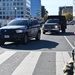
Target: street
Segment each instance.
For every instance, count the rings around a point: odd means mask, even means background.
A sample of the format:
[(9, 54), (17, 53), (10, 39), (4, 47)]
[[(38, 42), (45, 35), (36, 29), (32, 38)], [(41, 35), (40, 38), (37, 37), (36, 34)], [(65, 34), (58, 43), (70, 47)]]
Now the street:
[(70, 57), (69, 52), (71, 55), (71, 51), (74, 49), (75, 45), (75, 33), (74, 35), (75, 30), (75, 26), (73, 25), (68, 25), (67, 28), (66, 33), (52, 34), (48, 33), (44, 34), (41, 34), (41, 39), (40, 41), (36, 41), (33, 39), (26, 44), (27, 45), (13, 43), (9, 42), (9, 43), (7, 42), (3, 45), (0, 47), (0, 75), (63, 75), (63, 68), (65, 63), (69, 61)]

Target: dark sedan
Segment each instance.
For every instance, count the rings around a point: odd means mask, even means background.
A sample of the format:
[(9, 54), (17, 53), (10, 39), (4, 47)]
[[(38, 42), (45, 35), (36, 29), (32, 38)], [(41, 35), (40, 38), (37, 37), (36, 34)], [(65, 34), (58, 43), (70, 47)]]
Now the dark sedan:
[(11, 42), (22, 41), (23, 43), (27, 43), (28, 39), (35, 38), (36, 40), (40, 40), (40, 33), (41, 35), (40, 25), (37, 20), (21, 19), (15, 19), (11, 21), (7, 24), (8, 25), (1, 28), (0, 29), (0, 44), (4, 44), (6, 42)]

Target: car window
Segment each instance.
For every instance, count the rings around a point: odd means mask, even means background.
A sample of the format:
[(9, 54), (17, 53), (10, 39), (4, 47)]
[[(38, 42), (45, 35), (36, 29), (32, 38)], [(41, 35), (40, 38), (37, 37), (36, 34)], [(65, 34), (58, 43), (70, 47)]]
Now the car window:
[(33, 20), (32, 23), (33, 25), (37, 25), (38, 23), (38, 21), (37, 20)]
[(50, 19), (45, 22), (47, 23), (59, 23), (59, 20)]
[(13, 20), (9, 22), (8, 25), (28, 25), (28, 21), (26, 20)]

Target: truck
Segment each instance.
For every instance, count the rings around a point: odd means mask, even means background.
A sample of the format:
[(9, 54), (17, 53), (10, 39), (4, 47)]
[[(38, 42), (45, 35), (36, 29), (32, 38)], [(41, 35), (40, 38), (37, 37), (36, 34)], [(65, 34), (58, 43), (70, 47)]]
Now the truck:
[(47, 32), (60, 32), (61, 31), (63, 33), (67, 32), (66, 31), (67, 26), (66, 21), (66, 20), (65, 16), (54, 15), (52, 16), (48, 16), (47, 20), (46, 21), (43, 25), (42, 27), (43, 33), (44, 34)]

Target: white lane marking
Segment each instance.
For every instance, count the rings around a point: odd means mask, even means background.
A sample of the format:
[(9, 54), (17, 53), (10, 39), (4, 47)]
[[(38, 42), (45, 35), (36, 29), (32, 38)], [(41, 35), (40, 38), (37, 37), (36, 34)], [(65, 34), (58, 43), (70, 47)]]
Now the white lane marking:
[(15, 51), (7, 51), (3, 53), (0, 55), (0, 64), (1, 64), (9, 58), (14, 54), (17, 52)]
[(20, 64), (12, 74), (13, 75), (32, 75), (38, 60), (42, 52), (30, 52)]
[(75, 49), (75, 48), (70, 42), (67, 38), (68, 37), (64, 36), (67, 41), (72, 48)]
[(69, 56), (68, 52), (56, 52), (56, 75), (63, 75), (63, 70), (65, 63), (69, 61), (70, 60), (70, 56)]

